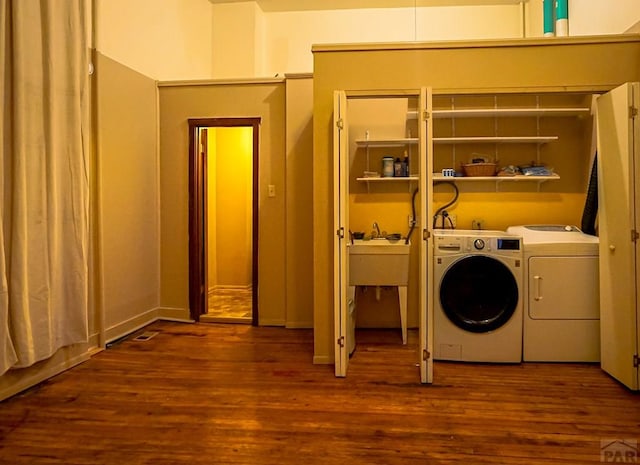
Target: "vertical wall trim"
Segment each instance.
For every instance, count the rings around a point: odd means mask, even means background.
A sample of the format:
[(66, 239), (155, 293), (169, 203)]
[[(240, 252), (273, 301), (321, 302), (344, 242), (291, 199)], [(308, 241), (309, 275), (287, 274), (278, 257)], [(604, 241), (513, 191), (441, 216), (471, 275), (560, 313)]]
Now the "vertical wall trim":
[(156, 79), (155, 84), (155, 92), (156, 100), (155, 104), (156, 118), (156, 142), (155, 146), (156, 158), (156, 223), (157, 242), (158, 246), (157, 251), (157, 276), (156, 274), (157, 284), (156, 305), (160, 306), (161, 301), (162, 279), (162, 234), (161, 227), (162, 223), (161, 218), (162, 209), (161, 186), (161, 171), (160, 166), (161, 162), (160, 153), (160, 98), (158, 82)]
[(92, 110), (94, 117), (95, 124), (93, 137), (95, 150), (95, 163), (94, 167), (95, 171), (94, 179), (95, 185), (93, 190), (95, 198), (92, 203), (93, 207), (97, 210), (92, 216), (95, 222), (94, 239), (95, 240), (94, 249), (96, 253), (94, 268), (94, 276), (95, 284), (94, 288), (95, 308), (95, 314), (98, 333), (99, 347), (106, 347), (106, 327), (104, 292), (104, 259), (103, 236), (103, 226), (104, 222), (103, 213), (102, 188), (101, 139), (100, 88), (100, 68), (98, 64), (98, 53), (94, 48), (93, 55), (95, 70), (93, 74), (94, 98), (94, 106)]

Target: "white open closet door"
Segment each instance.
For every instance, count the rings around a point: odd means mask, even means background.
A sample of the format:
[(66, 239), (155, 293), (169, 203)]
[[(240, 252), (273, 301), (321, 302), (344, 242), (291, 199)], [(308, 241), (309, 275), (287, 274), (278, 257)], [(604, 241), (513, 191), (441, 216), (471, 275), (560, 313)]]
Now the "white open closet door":
[(348, 281), (347, 254), (345, 233), (348, 229), (347, 224), (347, 204), (348, 178), (347, 174), (348, 158), (347, 146), (348, 140), (346, 115), (347, 111), (346, 95), (344, 91), (335, 91), (334, 97), (333, 146), (333, 195), (334, 217), (334, 255), (333, 259), (334, 267), (334, 325), (335, 347), (335, 375), (339, 377), (346, 377), (349, 358), (349, 336), (348, 325), (349, 311), (347, 299)]
[(420, 313), (419, 342), (420, 373), (421, 383), (433, 383), (433, 299), (429, 297), (433, 295), (433, 251), (430, 227), (428, 219), (432, 217), (432, 208), (431, 204), (433, 186), (432, 181), (433, 162), (432, 157), (432, 120), (430, 116), (432, 112), (432, 93), (431, 88), (422, 88), (420, 92), (419, 111), (419, 146), (420, 168), (420, 202), (422, 214), (419, 215), (421, 236), (420, 245), (420, 271), (419, 276), (420, 288), (419, 295), (420, 305), (419, 309)]
[(597, 107), (600, 261), (600, 314), (601, 336), (601, 368), (631, 389), (638, 390), (639, 385), (637, 360), (638, 348), (638, 296), (640, 272), (637, 268), (639, 247), (637, 233), (640, 229), (637, 209), (640, 205), (636, 180), (640, 180), (640, 169), (637, 158), (640, 154), (640, 125), (638, 116), (633, 117), (633, 109), (639, 106), (640, 87), (638, 82), (621, 86), (598, 98)]

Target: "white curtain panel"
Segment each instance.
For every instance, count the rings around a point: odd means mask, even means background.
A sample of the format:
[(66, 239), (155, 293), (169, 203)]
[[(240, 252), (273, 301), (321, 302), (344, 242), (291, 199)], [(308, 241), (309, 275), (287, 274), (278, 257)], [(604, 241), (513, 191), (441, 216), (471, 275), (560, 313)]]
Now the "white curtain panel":
[(89, 154), (88, 139), (89, 130), (88, 39), (84, 0), (0, 0), (0, 94), (3, 107), (0, 124), (0, 313), (0, 375), (10, 368), (26, 367), (49, 357), (62, 347), (88, 341)]

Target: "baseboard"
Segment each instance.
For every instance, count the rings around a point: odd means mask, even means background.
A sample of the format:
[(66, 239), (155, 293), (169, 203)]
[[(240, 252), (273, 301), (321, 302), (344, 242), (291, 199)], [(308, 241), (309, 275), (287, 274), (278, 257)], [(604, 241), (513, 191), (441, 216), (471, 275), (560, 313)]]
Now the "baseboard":
[(90, 358), (93, 347), (88, 343), (81, 343), (59, 349), (53, 356), (30, 367), (10, 370), (0, 377), (0, 401), (4, 400), (25, 390), (85, 361)]
[(259, 321), (259, 326), (277, 326), (284, 327), (285, 325), (285, 320), (283, 319), (264, 319), (260, 318)]
[(193, 323), (194, 321), (190, 316), (190, 310), (187, 308), (158, 307), (157, 310), (158, 319), (170, 321), (182, 322), (186, 322)]
[(139, 315), (137, 315), (125, 321), (106, 329), (105, 334), (105, 339), (106, 343), (112, 342), (128, 335), (148, 325), (158, 319), (158, 308), (154, 308)]
[(313, 364), (333, 364), (334, 362), (330, 357), (325, 355), (321, 356), (315, 356), (314, 354), (313, 360)]
[(96, 333), (89, 335), (88, 345), (93, 346), (98, 347), (100, 344), (100, 336), (99, 332), (96, 332)]
[(216, 290), (251, 290), (252, 288), (252, 284), (247, 284), (249, 285), (218, 285), (211, 287), (207, 288), (209, 293)]
[(298, 322), (294, 321), (287, 321), (285, 325), (286, 328), (291, 329), (312, 329), (313, 327), (313, 322), (311, 321), (302, 321)]

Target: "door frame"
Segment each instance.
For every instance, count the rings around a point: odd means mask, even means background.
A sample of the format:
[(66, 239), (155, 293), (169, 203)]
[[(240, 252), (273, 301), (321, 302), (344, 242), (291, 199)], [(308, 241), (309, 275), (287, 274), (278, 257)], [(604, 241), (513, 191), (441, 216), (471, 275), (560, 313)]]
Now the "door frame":
[(253, 155), (252, 170), (252, 325), (257, 326), (259, 321), (258, 314), (258, 275), (259, 185), (259, 129), (261, 121), (261, 117), (243, 118), (233, 118), (216, 117), (212, 118), (188, 118), (189, 133), (189, 290), (190, 317), (196, 321), (207, 311), (207, 252), (206, 248), (207, 240), (207, 210), (206, 206), (207, 192), (206, 160), (201, 155), (198, 142), (198, 133), (201, 128), (244, 127), (252, 127), (252, 151)]

